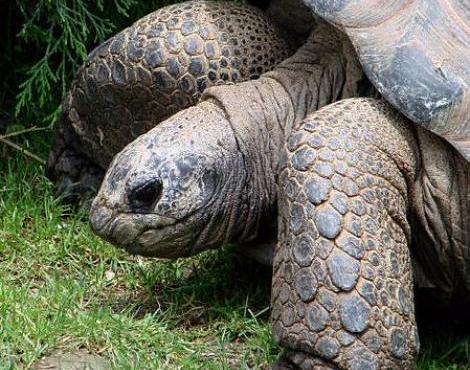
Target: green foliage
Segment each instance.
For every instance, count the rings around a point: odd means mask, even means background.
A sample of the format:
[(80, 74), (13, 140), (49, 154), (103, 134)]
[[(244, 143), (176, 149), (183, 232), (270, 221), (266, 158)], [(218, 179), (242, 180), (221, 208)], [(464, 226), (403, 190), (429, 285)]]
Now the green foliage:
[(51, 125), (57, 116), (61, 99), (65, 94), (78, 66), (84, 61), (89, 51), (111, 35), (145, 14), (169, 2), (162, 0), (147, 1), (137, 0), (40, 0), (36, 1), (24, 0), (0, 2), (0, 32), (2, 39), (0, 50), (2, 57), (0, 61), (0, 130), (2, 121), (12, 125), (15, 120), (22, 124)]

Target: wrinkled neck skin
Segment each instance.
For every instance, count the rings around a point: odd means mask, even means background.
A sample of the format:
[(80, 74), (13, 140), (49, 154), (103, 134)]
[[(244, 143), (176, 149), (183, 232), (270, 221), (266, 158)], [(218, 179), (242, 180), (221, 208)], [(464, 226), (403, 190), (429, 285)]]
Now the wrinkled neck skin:
[[(256, 239), (260, 229), (275, 220), (277, 205), (277, 174), (282, 163), (282, 154), (285, 141), (294, 126), (315, 110), (338, 99), (359, 95), (365, 79), (352, 48), (345, 38), (330, 26), (322, 25), (314, 31), (304, 46), (292, 57), (256, 81), (207, 89), (200, 103), (173, 116), (130, 144), (113, 160), (91, 209), (91, 226), (97, 234), (132, 253), (167, 258), (187, 256), (228, 242), (242, 244)], [(152, 191), (159, 194), (152, 199)], [(142, 201), (151, 202), (144, 207)]]
[(352, 47), (347, 39), (329, 25), (321, 24), (312, 34), (304, 45), (293, 56), (282, 63), (272, 71), (263, 75), (259, 80), (228, 86), (212, 87), (203, 94), (202, 101), (212, 101), (224, 111), (237, 140), (237, 148), (242, 153), (246, 179), (246, 184), (241, 194), (250, 194), (250, 202), (248, 206), (252, 211), (261, 210), (255, 219), (250, 211), (235, 216), (238, 223), (247, 222), (238, 240), (229, 239), (230, 242), (246, 242), (256, 238), (261, 224), (265, 227), (275, 217), (277, 205), (277, 175), (282, 164), (282, 156), (285, 142), (293, 128), (309, 114), (326, 105), (341, 99), (367, 94), (370, 90), (370, 85), (363, 73)]

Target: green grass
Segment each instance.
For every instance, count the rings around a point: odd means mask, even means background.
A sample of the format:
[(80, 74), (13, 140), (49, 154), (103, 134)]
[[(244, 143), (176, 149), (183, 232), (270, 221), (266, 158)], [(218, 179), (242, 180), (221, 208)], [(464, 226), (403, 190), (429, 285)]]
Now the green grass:
[[(28, 368), (36, 359), (60, 349), (65, 351), (83, 348), (108, 358), (116, 369), (247, 369), (267, 369), (281, 350), (272, 342), (269, 320), (269, 271), (245, 260), (232, 248), (208, 252), (194, 258), (170, 262), (132, 257), (100, 240), (90, 232), (84, 211), (71, 212), (54, 199), (52, 185), (42, 176), (42, 167), (25, 159), (19, 152), (8, 152), (6, 158), (0, 160), (0, 369)], [(445, 343), (426, 345), (420, 359), (420, 369), (469, 369), (469, 339), (459, 340), (445, 337)]]

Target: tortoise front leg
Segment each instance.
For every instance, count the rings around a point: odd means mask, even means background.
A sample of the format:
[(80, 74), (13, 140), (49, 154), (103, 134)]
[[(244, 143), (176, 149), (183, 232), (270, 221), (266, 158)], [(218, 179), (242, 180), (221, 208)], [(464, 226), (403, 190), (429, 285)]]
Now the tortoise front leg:
[(416, 143), (408, 124), (386, 104), (372, 99), (357, 98), (343, 101), (326, 107), (307, 118), (288, 140), (285, 167), (280, 176), (280, 206), (279, 241), (275, 251), (272, 296), (272, 315), (274, 338), (287, 350), (285, 356), (274, 368), (281, 369), (346, 369), (361, 370), (384, 369), (409, 369), (414, 367), (418, 341), (414, 311), (412, 273), (408, 243), (411, 232), (406, 218), (409, 190), (413, 183), (416, 170)]
[[(86, 194), (94, 194), (99, 187), (104, 176), (104, 169), (92, 161), (81, 151), (77, 149), (73, 144), (80, 146), (80, 140), (70, 127), (62, 122), (59, 122), (59, 126), (56, 130), (54, 143), (54, 147), (50, 152), (46, 168), (46, 176), (56, 184), (56, 195), (61, 196), (63, 201), (70, 204), (76, 203), (80, 199)], [(67, 119), (62, 115), (61, 120)]]

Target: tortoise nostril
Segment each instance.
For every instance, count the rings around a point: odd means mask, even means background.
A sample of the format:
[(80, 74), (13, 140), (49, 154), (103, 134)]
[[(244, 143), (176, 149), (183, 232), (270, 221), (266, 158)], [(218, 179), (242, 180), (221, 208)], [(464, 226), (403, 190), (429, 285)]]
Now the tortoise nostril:
[(162, 190), (162, 182), (158, 179), (151, 179), (143, 184), (138, 186), (134, 188), (130, 196), (130, 200), (133, 205), (139, 208), (142, 207), (149, 206), (153, 205), (160, 195)]

